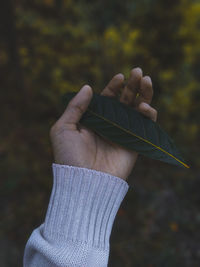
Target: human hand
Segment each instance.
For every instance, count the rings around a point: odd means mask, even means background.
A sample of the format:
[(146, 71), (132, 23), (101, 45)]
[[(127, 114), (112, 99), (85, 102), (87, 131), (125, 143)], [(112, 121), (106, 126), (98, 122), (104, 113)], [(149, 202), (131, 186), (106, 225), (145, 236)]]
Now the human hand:
[[(55, 163), (92, 169), (110, 174), (126, 180), (133, 168), (137, 159), (138, 153), (134, 151), (126, 149), (103, 138), (96, 134), (91, 130), (79, 124), (79, 122), (83, 114), (87, 109), (92, 97), (93, 92), (90, 86), (86, 85), (81, 88), (81, 89), (69, 103), (64, 113), (55, 124), (51, 127), (50, 134), (55, 159)], [(122, 74), (116, 74), (101, 93), (101, 95), (112, 97), (118, 97), (122, 88), (122, 92), (119, 98), (120, 101), (132, 107), (154, 121), (157, 119), (157, 111), (150, 106), (153, 94), (152, 82), (149, 76), (142, 77), (142, 70), (139, 68), (134, 68), (131, 72), (126, 86), (123, 89), (124, 77)], [(138, 97), (135, 96), (139, 93)]]

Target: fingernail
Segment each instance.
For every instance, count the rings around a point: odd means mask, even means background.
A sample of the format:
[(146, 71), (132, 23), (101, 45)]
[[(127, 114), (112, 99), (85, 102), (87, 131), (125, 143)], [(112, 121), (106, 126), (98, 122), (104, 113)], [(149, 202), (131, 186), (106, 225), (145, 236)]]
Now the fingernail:
[(121, 73), (118, 74), (114, 76), (117, 77), (119, 79), (124, 80), (124, 75)]
[(141, 68), (139, 67), (138, 67), (133, 70), (136, 70), (138, 72), (140, 72), (143, 76), (143, 72)]
[(151, 83), (152, 85), (152, 81), (150, 77), (151, 76), (146, 76), (142, 78), (146, 80), (146, 81)]
[(144, 102), (140, 103), (140, 109), (141, 107), (144, 111), (148, 111), (149, 109), (149, 104), (148, 104)]
[(79, 93), (82, 93), (80, 94), (84, 93), (83, 94), (87, 92), (87, 91), (91, 90), (91, 87), (89, 85), (85, 85), (80, 89)]

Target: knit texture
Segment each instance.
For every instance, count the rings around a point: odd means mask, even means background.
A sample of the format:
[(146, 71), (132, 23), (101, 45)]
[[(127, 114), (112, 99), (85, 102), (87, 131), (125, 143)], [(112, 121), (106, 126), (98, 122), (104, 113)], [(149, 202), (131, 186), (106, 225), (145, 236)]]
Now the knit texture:
[(24, 255), (24, 267), (102, 267), (106, 267), (108, 263), (109, 251), (109, 240), (114, 220), (121, 203), (127, 192), (129, 187), (127, 183), (122, 179), (103, 172), (77, 167), (65, 165), (61, 165), (53, 163), (52, 165), (54, 182), (48, 207), (44, 223), (33, 231), (26, 245)]

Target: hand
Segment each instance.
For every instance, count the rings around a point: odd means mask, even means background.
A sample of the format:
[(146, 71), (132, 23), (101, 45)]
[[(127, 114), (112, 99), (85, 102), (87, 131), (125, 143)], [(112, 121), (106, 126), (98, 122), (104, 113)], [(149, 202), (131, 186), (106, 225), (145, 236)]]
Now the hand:
[[(64, 113), (52, 127), (50, 133), (55, 159), (55, 163), (60, 164), (87, 168), (92, 169), (110, 174), (126, 180), (133, 168), (137, 159), (138, 153), (124, 148), (101, 137), (96, 134), (91, 130), (79, 124), (79, 121), (86, 110), (92, 98), (93, 92), (90, 86), (86, 85), (81, 88), (81, 89), (69, 103)], [(157, 111), (150, 106), (153, 94), (152, 83), (149, 76), (142, 77), (142, 70), (139, 68), (134, 68), (131, 72), (126, 86), (123, 89), (124, 77), (122, 74), (115, 75), (102, 92), (101, 95), (112, 97), (118, 97), (121, 90), (120, 101), (134, 108), (154, 121), (157, 119)], [(135, 96), (139, 93), (138, 97)]]

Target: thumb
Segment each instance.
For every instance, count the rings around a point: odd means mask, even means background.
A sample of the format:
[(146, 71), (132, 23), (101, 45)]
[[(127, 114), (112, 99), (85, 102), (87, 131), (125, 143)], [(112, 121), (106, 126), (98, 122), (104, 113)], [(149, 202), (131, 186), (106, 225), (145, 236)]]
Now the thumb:
[(93, 94), (92, 88), (88, 85), (84, 85), (76, 95), (72, 98), (63, 114), (60, 119), (61, 120), (65, 123), (71, 124), (75, 124), (78, 123), (82, 116), (85, 111), (86, 111), (89, 104), (92, 98)]

